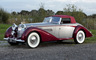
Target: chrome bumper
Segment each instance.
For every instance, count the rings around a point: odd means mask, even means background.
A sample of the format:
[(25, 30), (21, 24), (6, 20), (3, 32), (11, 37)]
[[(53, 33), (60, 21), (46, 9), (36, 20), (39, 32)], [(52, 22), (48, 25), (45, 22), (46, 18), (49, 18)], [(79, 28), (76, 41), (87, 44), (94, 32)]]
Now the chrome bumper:
[(26, 42), (24, 40), (13, 38), (5, 38), (3, 39), (7, 41), (10, 40), (10, 42)]

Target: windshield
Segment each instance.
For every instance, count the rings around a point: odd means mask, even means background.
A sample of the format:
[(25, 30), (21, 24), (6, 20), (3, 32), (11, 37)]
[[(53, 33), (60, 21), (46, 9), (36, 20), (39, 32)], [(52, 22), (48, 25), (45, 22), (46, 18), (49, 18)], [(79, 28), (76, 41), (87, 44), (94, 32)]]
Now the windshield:
[(48, 17), (44, 18), (44, 21), (42, 22), (47, 22), (47, 23), (51, 22), (52, 18), (53, 17)]
[(46, 17), (43, 22), (50, 23), (57, 23), (55, 24), (59, 23), (60, 19), (60, 17)]

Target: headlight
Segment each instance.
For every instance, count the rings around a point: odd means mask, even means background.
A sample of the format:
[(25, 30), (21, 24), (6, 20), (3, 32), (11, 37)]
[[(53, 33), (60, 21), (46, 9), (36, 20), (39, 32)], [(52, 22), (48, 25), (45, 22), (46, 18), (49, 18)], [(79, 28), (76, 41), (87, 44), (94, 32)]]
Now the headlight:
[(25, 24), (21, 24), (21, 28), (26, 28), (26, 25)]
[(24, 24), (20, 24), (18, 28), (19, 32), (20, 30), (24, 30), (26, 27), (26, 25)]
[(15, 30), (17, 26), (15, 23), (12, 25), (12, 30)]

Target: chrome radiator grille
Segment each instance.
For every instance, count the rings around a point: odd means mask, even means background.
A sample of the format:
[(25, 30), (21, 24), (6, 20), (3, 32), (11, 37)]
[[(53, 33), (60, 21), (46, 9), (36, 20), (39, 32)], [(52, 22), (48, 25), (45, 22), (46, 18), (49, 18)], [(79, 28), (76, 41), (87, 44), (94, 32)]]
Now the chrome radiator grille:
[(18, 31), (17, 32), (17, 38), (20, 38), (22, 35), (24, 31), (22, 30)]

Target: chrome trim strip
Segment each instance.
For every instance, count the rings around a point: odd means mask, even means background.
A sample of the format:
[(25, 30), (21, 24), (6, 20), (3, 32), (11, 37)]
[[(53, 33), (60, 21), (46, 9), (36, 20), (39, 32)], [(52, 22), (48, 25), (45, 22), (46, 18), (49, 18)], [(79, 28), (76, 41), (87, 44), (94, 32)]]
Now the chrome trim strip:
[(11, 38), (7, 37), (9, 38), (4, 38), (4, 40), (9, 41), (7, 40), (12, 39), (13, 41), (22, 42), (26, 42), (24, 40), (18, 39), (14, 38), (16, 39)]
[(24, 40), (18, 39), (20, 40), (15, 40), (18, 42), (26, 42)]
[(60, 25), (62, 18), (60, 18), (59, 22), (59, 26)]

